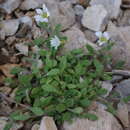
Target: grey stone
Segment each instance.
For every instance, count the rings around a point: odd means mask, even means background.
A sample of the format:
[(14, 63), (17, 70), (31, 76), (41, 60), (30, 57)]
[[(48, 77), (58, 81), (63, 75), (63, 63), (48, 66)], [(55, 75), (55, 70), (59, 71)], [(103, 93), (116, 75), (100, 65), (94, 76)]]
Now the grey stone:
[(66, 36), (68, 38), (66, 43), (63, 48), (63, 51), (62, 52), (64, 53), (74, 49), (83, 48), (84, 48), (86, 44), (91, 44), (95, 49), (99, 48), (94, 44), (93, 44), (88, 40), (86, 39), (84, 34), (81, 30), (76, 27), (71, 27), (73, 28), (69, 28), (71, 29), (64, 32), (64, 36)]
[(119, 61), (123, 61), (121, 60), (125, 61), (125, 67), (126, 69), (130, 69), (130, 26), (122, 27), (116, 27), (111, 21), (108, 25), (107, 31), (109, 32), (112, 42), (113, 40), (114, 45), (110, 52), (112, 56), (113, 60), (113, 62), (114, 64), (118, 62)]
[(85, 30), (84, 32), (86, 39), (90, 40), (92, 42), (96, 42), (98, 39), (94, 32), (90, 30)]
[(129, 127), (129, 123), (128, 110), (127, 105), (124, 103), (120, 102), (117, 107), (117, 116), (118, 118), (122, 123), (125, 128), (128, 128)]
[(15, 47), (20, 53), (21, 54), (26, 55), (27, 57), (28, 53), (28, 46), (22, 43), (19, 43), (15, 45)]
[(13, 12), (16, 8), (18, 8), (21, 2), (21, 0), (6, 0), (4, 3), (0, 4), (0, 9), (4, 10), (5, 12), (9, 14)]
[(84, 12), (85, 8), (84, 10), (83, 6), (79, 5), (75, 5), (74, 8), (75, 14), (78, 16), (82, 16)]
[(70, 2), (62, 1), (64, 2), (56, 3), (58, 4), (54, 3), (54, 4), (50, 2), (51, 3), (46, 4), (48, 5), (48, 9), (49, 9), (51, 14), (50, 19), (50, 23), (51, 21), (52, 26), (54, 26), (58, 24), (61, 24), (62, 26), (62, 30), (66, 30), (67, 29), (75, 23), (75, 16), (74, 11)]
[(31, 17), (27, 16), (24, 16), (19, 18), (20, 23), (22, 23), (29, 26), (30, 27), (32, 27), (32, 21)]
[(111, 83), (115, 83), (121, 81), (123, 78), (123, 76), (119, 75), (114, 75), (112, 78)]
[(126, 80), (123, 81), (116, 85), (118, 86), (115, 88), (115, 92), (116, 90), (120, 95), (121, 97), (125, 97), (130, 96), (130, 79)]
[(54, 121), (52, 117), (43, 117), (42, 121), (41, 122), (39, 130), (57, 130), (57, 128)]
[[(122, 0), (91, 0), (90, 5), (103, 5), (109, 14), (110, 18), (117, 18), (120, 12), (120, 5), (121, 7)], [(97, 17), (99, 17), (98, 15)]]
[(103, 31), (105, 28), (108, 22), (108, 14), (106, 10), (103, 6), (104, 5), (94, 5), (92, 6), (87, 8), (84, 13), (83, 16), (82, 21), (82, 25), (87, 28), (94, 31)]
[(107, 112), (102, 109), (98, 110), (97, 112), (93, 112), (94, 114), (98, 116), (99, 119), (95, 121), (93, 121), (86, 119), (74, 119), (74, 122), (73, 123), (69, 123), (65, 122), (63, 125), (63, 130), (123, 130), (123, 129), (116, 119), (113, 115)]
[(17, 31), (19, 26), (19, 20), (15, 19), (10, 19), (12, 20), (5, 20), (0, 23), (0, 29), (1, 27), (0, 33), (2, 31), (5, 35), (6, 36), (10, 36), (14, 35)]

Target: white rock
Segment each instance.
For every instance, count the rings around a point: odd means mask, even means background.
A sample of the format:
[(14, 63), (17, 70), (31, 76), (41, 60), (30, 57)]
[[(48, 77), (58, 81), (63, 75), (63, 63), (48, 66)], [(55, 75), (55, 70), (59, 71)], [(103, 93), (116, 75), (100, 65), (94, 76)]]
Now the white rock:
[(20, 23), (26, 24), (27, 25), (31, 27), (32, 27), (32, 19), (28, 16), (24, 16), (19, 18)]
[[(10, 36), (14, 35), (17, 31), (19, 26), (19, 20), (15, 19), (11, 19), (13, 20), (5, 20), (0, 23), (0, 28), (1, 28), (0, 32), (2, 32), (6, 35), (4, 36)], [(1, 36), (0, 35), (0, 37), (1, 37)]]
[(74, 6), (74, 10), (76, 15), (81, 16), (83, 15), (84, 11), (84, 10), (83, 6), (79, 5), (75, 5), (77, 6)]
[(102, 83), (102, 88), (106, 89), (107, 91), (108, 92), (104, 95), (102, 96), (105, 97), (109, 96), (110, 92), (111, 92), (113, 87), (111, 83), (104, 81)]
[(123, 103), (119, 103), (117, 107), (118, 107), (117, 110), (117, 116), (120, 120), (124, 126), (125, 127), (129, 127), (129, 123), (128, 110), (127, 105)]
[(0, 9), (3, 9), (6, 13), (10, 14), (11, 13), (17, 8), (18, 8), (21, 2), (21, 0), (6, 0), (4, 3), (0, 4)]
[(26, 55), (27, 57), (28, 53), (28, 46), (22, 43), (18, 43), (20, 44), (16, 44), (15, 47), (20, 53), (21, 54)]
[(110, 52), (112, 56), (113, 62), (114, 64), (118, 62), (119, 61), (123, 61), (121, 60), (125, 61), (125, 69), (130, 69), (130, 26), (122, 27), (116, 27), (111, 21), (108, 25), (108, 29), (107, 30), (111, 36), (112, 41), (113, 39), (114, 46), (113, 46), (111, 51)]
[(68, 37), (67, 38), (67, 41), (65, 45), (64, 44), (63, 53), (64, 53), (74, 49), (84, 48), (86, 44), (90, 44), (91, 45), (96, 49), (98, 49), (98, 47), (94, 44), (93, 44), (89, 41), (86, 39), (84, 34), (81, 30), (76, 27), (72, 27), (72, 29), (71, 27), (69, 31), (68, 29), (65, 33), (64, 31), (64, 36)]
[(74, 9), (73, 11), (72, 6), (70, 2), (62, 1), (64, 2), (56, 3), (56, 2), (53, 4), (52, 5), (53, 2), (48, 3), (48, 9), (49, 9), (51, 14), (50, 19), (50, 23), (51, 21), (52, 26), (54, 26), (58, 24), (61, 24), (62, 26), (62, 30), (63, 30), (67, 29), (75, 23), (75, 18)]
[(20, 8), (23, 10), (27, 10), (34, 9), (40, 7), (42, 7), (42, 5), (45, 0), (24, 0), (21, 5)]
[(103, 6), (104, 5), (94, 5), (92, 6), (87, 8), (84, 13), (83, 15), (82, 22), (83, 26), (94, 31), (103, 31), (105, 28), (108, 22), (108, 14), (106, 10)]
[(57, 128), (54, 121), (52, 117), (43, 117), (43, 118), (40, 125), (40, 129), (38, 130), (57, 130)]
[(95, 121), (93, 121), (86, 119), (75, 119), (73, 123), (69, 123), (65, 122), (63, 125), (63, 130), (123, 130), (121, 126), (113, 115), (101, 109), (102, 110), (98, 110), (98, 111), (94, 113), (98, 116), (99, 119)]
[(91, 6), (96, 5), (100, 5), (100, 4), (104, 6), (107, 11), (108, 11), (110, 18), (117, 18), (120, 12), (120, 8), (122, 1), (123, 0), (91, 0), (90, 5), (93, 5)]

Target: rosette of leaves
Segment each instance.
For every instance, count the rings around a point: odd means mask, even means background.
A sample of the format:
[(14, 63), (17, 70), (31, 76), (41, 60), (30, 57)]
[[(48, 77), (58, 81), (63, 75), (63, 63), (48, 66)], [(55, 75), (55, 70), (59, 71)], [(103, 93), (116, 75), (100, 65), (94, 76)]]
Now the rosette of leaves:
[[(17, 88), (15, 99), (17, 103), (28, 104), (29, 107), (27, 107), (28, 114), (24, 114), (22, 111), (13, 113), (12, 112), (11, 119), (16, 120), (27, 120), (31, 118), (35, 118), (47, 115), (48, 116), (52, 116), (57, 123), (62, 123), (65, 121), (71, 121), (74, 117), (87, 118), (93, 120), (97, 119), (96, 115), (91, 114), (87, 112), (92, 103), (100, 96), (106, 93), (105, 89), (101, 88), (101, 81), (106, 80), (111, 80), (111, 75), (107, 72), (106, 67), (109, 62), (110, 64), (110, 58), (103, 55), (99, 52), (95, 51), (89, 44), (86, 47), (88, 51), (86, 53), (81, 49), (71, 50), (73, 51), (69, 52), (62, 56), (57, 54), (52, 51), (48, 51), (48, 49), (40, 49), (37, 54), (43, 62), (43, 68), (38, 69), (33, 59), (29, 61), (33, 64), (31, 68), (21, 67), (23, 68), (14, 68), (11, 73), (15, 75), (15, 77), (9, 85)], [(31, 54), (32, 58), (36, 59), (35, 58), (36, 54)], [(28, 72), (26, 74), (23, 72)]]

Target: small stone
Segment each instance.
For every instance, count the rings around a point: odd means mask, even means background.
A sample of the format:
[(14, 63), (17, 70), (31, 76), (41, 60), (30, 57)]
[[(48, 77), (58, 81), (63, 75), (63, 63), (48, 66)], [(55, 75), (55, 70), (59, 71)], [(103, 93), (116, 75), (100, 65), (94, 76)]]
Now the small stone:
[(40, 126), (39, 124), (36, 124), (32, 126), (31, 130), (39, 130)]
[(28, 10), (37, 8), (42, 7), (42, 3), (43, 4), (45, 0), (24, 0), (21, 5), (20, 8), (20, 9), (24, 10)]
[(28, 16), (24, 16), (19, 18), (20, 23), (27, 25), (30, 27), (32, 27), (32, 19)]
[(0, 29), (1, 27), (0, 33), (1, 31), (6, 34), (4, 35), (6, 36), (10, 36), (14, 35), (17, 31), (19, 26), (19, 21), (16, 19), (13, 19), (9, 20), (5, 20), (0, 23)]
[(111, 83), (104, 81), (102, 83), (102, 88), (106, 89), (107, 91), (108, 92), (104, 95), (102, 96), (105, 97), (109, 96), (110, 92), (111, 92), (113, 87)]
[(21, 2), (21, 0), (7, 0), (1, 4), (0, 5), (0, 9), (3, 9), (6, 13), (10, 14), (17, 8), (18, 8)]
[(78, 16), (82, 16), (84, 12), (84, 10), (83, 6), (79, 5), (75, 5), (77, 6), (74, 6), (74, 10), (76, 15)]
[(94, 31), (103, 31), (105, 28), (108, 22), (108, 14), (105, 8), (101, 5), (94, 5), (92, 6), (87, 8), (84, 13), (83, 15), (82, 22), (83, 26)]
[(123, 76), (119, 75), (114, 75), (112, 78), (111, 83), (115, 83), (121, 81), (123, 78)]
[(125, 128), (129, 127), (129, 123), (128, 114), (128, 109), (126, 104), (124, 103), (119, 103), (117, 107), (117, 116), (120, 120), (124, 126)]
[(86, 119), (75, 119), (74, 118), (73, 123), (71, 123), (65, 122), (63, 125), (63, 130), (123, 130), (123, 129), (116, 119), (113, 115), (107, 112), (102, 109), (98, 110), (97, 112), (93, 112), (96, 116), (97, 114), (98, 120), (94, 121), (93, 121)]
[(62, 1), (64, 2), (60, 2), (59, 4), (54, 3), (56, 4), (52, 5), (51, 4), (48, 6), (51, 14), (50, 19), (50, 23), (51, 21), (52, 26), (54, 26), (58, 24), (61, 24), (62, 26), (62, 30), (65, 30), (71, 27), (75, 22), (75, 16), (74, 11), (70, 2), (66, 1)]
[(52, 117), (43, 117), (43, 118), (40, 125), (40, 129), (38, 130), (57, 130), (57, 128), (54, 121)]
[(20, 52), (20, 54), (26, 55), (27, 57), (28, 53), (28, 46), (23, 43), (20, 43), (15, 45), (16, 49)]
[(85, 30), (84, 33), (86, 37), (86, 39), (87, 39), (92, 42), (96, 42), (98, 39), (94, 32), (90, 30)]
[[(115, 18), (115, 20), (118, 16), (120, 12), (120, 8), (122, 1), (123, 0), (91, 0), (90, 4), (91, 6), (96, 5), (103, 5), (105, 9), (106, 9), (108, 13), (110, 18)], [(99, 17), (98, 15), (97, 17)]]
[(6, 44), (10, 46), (11, 45), (15, 42), (16, 39), (15, 36), (11, 36), (13, 37), (8, 37), (5, 42), (6, 42)]
[(129, 96), (130, 96), (130, 79), (125, 80), (123, 81), (116, 85), (118, 86), (115, 88), (115, 91), (119, 93), (121, 97), (124, 97), (122, 98)]

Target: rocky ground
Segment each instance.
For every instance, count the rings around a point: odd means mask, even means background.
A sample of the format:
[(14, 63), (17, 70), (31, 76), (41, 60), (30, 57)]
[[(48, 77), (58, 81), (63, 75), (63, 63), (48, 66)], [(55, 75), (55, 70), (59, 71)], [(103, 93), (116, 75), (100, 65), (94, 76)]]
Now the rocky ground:
[[(106, 107), (98, 102), (95, 102), (91, 110), (99, 109), (95, 113), (99, 116), (99, 120), (94, 122), (86, 119), (75, 119), (73, 124), (64, 123), (62, 129), (65, 130), (124, 130), (130, 130), (130, 120), (129, 122), (130, 114), (130, 101), (127, 104), (120, 102), (120, 98), (123, 98), (130, 95), (130, 30), (130, 0), (123, 0), (125, 1), (117, 0), (0, 0), (0, 93), (0, 130), (4, 130), (3, 129), (8, 120), (8, 116), (12, 111), (10, 103), (6, 97), (5, 101), (2, 95), (3, 94), (13, 99), (15, 91), (4, 84), (3, 81), (5, 77), (13, 77), (10, 73), (10, 69), (21, 64), (25, 64), (21, 61), (21, 57), (28, 56), (29, 50), (30, 49), (27, 43), (29, 43), (34, 39), (42, 36), (46, 37), (46, 32), (38, 27), (34, 21), (35, 9), (41, 7), (44, 2), (46, 4), (51, 14), (50, 20), (52, 26), (58, 24), (62, 24), (62, 31), (63, 35), (68, 37), (68, 40), (64, 47), (63, 52), (64, 53), (73, 49), (78, 48), (84, 47), (88, 43), (92, 45), (95, 49), (99, 48), (96, 42), (98, 38), (94, 33), (100, 31), (104, 32), (105, 31), (109, 33), (111, 39), (115, 44), (110, 52), (113, 60), (113, 64), (117, 64), (117, 61), (121, 60), (125, 61), (125, 65), (123, 70), (112, 70), (113, 75), (113, 79), (109, 82), (103, 82), (102, 86), (108, 90), (108, 100), (116, 101), (117, 105), (117, 114), (114, 116), (106, 111)], [(52, 118), (48, 117), (43, 117), (40, 125), (37, 122), (33, 124), (26, 123), (27, 127), (23, 122), (20, 122), (14, 126), (11, 130), (38, 130), (40, 126), (40, 129), (41, 130), (58, 130)], [(121, 96), (110, 97), (111, 93), (118, 92)]]

